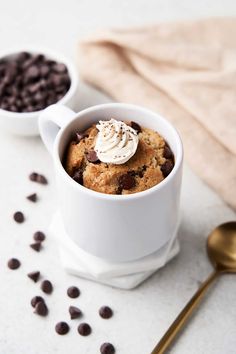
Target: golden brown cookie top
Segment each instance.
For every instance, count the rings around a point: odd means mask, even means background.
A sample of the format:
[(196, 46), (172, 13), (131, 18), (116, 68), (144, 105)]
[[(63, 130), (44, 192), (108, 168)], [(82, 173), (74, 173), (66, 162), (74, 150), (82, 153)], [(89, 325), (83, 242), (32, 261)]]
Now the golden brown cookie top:
[[(85, 187), (101, 193), (112, 194), (130, 194), (146, 190), (161, 182), (171, 171), (174, 165), (174, 158), (172, 152), (162, 136), (150, 129), (136, 126), (139, 140), (137, 149), (135, 153), (127, 162), (120, 164), (104, 163), (99, 160), (94, 150), (98, 131), (95, 124), (82, 133), (77, 133), (75, 140), (71, 141), (66, 152), (65, 161), (65, 168), (68, 174), (77, 182)], [(134, 128), (136, 123), (132, 122), (131, 126)]]

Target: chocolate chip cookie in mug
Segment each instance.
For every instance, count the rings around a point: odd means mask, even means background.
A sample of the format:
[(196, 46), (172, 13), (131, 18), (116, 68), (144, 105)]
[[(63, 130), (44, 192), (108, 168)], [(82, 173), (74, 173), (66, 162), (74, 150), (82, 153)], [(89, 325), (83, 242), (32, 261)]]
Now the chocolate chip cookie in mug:
[(167, 177), (174, 167), (174, 156), (169, 146), (158, 132), (141, 126), (134, 121), (126, 122), (113, 119), (106, 121), (100, 120), (98, 123), (91, 126), (83, 132), (79, 131), (75, 131), (74, 135), (68, 146), (65, 158), (65, 168), (67, 172), (77, 183), (95, 191), (108, 194), (130, 194), (143, 191), (150, 188), (159, 183)]
[[(114, 262), (126, 262), (145, 257), (153, 253), (172, 242), (176, 236), (179, 219), (179, 205), (182, 175), (183, 151), (181, 140), (175, 128), (164, 118), (158, 114), (143, 107), (122, 103), (110, 103), (90, 107), (76, 113), (62, 105), (52, 105), (42, 112), (39, 119), (39, 127), (41, 136), (47, 148), (52, 155), (54, 164), (57, 188), (59, 213), (66, 233), (71, 240), (84, 251), (97, 257)], [(114, 135), (115, 127), (119, 132), (118, 136)], [(70, 170), (71, 176), (67, 172), (65, 167)], [(143, 183), (142, 191), (138, 190)], [(147, 178), (149, 172), (149, 184)], [(108, 177), (109, 183), (105, 182)]]

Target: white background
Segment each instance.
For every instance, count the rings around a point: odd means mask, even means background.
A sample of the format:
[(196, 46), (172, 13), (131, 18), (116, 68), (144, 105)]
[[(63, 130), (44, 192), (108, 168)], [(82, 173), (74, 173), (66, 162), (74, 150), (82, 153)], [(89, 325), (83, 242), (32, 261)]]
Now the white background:
[[(49, 238), (45, 243), (45, 248), (41, 253), (37, 254), (29, 248), (33, 232), (38, 229), (46, 230), (57, 204), (54, 185), (52, 162), (39, 138), (17, 138), (0, 132), (0, 318), (0, 354), (66, 354), (98, 354), (100, 344), (105, 341), (111, 341), (116, 346), (118, 354), (149, 354), (156, 343), (186, 302), (212, 269), (206, 257), (205, 242), (208, 232), (220, 222), (235, 219), (235, 214), (185, 166), (182, 199), (182, 220), (179, 232), (181, 247), (180, 255), (164, 268), (135, 290), (131, 291), (120, 291), (66, 275), (61, 269), (55, 244)], [(184, 0), (100, 0), (36, 1), (30, 0), (24, 1), (0, 0), (0, 49), (21, 44), (31, 44), (44, 46), (61, 51), (74, 60), (78, 38), (98, 28), (107, 27), (138, 25), (160, 21), (222, 15), (236, 15), (236, 0), (200, 0), (196, 1)], [(209, 293), (205, 301), (171, 351), (177, 354), (236, 354), (236, 283), (233, 274), (221, 278), (216, 286)], [(39, 318), (32, 314), (30, 300), (33, 295), (40, 294), (39, 284), (33, 284), (26, 276), (27, 272), (39, 268), (45, 277), (51, 279), (55, 287), (54, 293), (46, 298), (51, 312), (48, 318)], [(77, 320), (71, 323), (71, 332), (63, 337), (57, 335), (54, 330), (55, 323), (60, 320), (69, 320), (67, 309), (70, 304), (77, 304), (85, 313), (84, 319), (93, 326), (93, 334), (85, 339), (76, 333)], [(105, 97), (81, 83), (78, 95), (78, 110), (92, 104), (106, 101)], [(33, 170), (45, 173), (50, 181), (49, 187), (38, 186), (29, 182), (27, 176)], [(114, 318), (108, 321), (101, 320), (97, 314), (97, 309), (104, 304), (110, 304), (115, 312)], [(69, 300), (65, 294), (68, 285), (78, 285), (81, 289), (81, 297), (77, 300)], [(17, 256), (22, 262), (22, 267), (14, 273), (6, 268), (7, 258)], [(18, 209), (23, 209), (27, 218), (25, 224), (17, 225), (12, 220), (12, 213)], [(36, 204), (31, 204), (24, 197), (35, 190), (40, 195), (40, 201)]]

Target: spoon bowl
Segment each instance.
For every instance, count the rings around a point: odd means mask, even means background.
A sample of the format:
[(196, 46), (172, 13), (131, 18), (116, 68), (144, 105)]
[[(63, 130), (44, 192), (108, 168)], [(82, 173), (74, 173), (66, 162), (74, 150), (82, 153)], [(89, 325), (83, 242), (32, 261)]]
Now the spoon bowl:
[(184, 326), (204, 296), (212, 282), (221, 274), (228, 273), (236, 273), (236, 222), (232, 221), (220, 225), (213, 230), (209, 236), (207, 242), (207, 248), (208, 256), (214, 268), (214, 270), (210, 276), (202, 283), (200, 287), (180, 313), (164, 335), (154, 349), (151, 354), (164, 354), (172, 343), (180, 331)]
[(236, 272), (236, 222), (228, 222), (220, 225), (212, 231), (208, 238), (207, 245), (207, 250), (209, 258), (215, 269), (221, 272)]

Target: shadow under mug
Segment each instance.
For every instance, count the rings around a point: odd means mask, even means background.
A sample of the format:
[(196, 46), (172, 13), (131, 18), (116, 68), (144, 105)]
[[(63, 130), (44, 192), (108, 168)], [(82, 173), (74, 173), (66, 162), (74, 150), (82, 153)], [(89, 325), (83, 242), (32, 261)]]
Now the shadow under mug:
[[(91, 107), (77, 113), (62, 105), (53, 105), (45, 109), (39, 117), (39, 128), (42, 139), (52, 156), (54, 161), (60, 212), (65, 229), (68, 235), (81, 249), (95, 256), (116, 262), (130, 261), (144, 257), (158, 250), (174, 237), (177, 231), (179, 215), (179, 205), (182, 175), (183, 151), (181, 140), (175, 128), (166, 120), (158, 114), (138, 106), (120, 103), (109, 103)], [(66, 148), (71, 139), (73, 132), (77, 131), (83, 131), (91, 125), (101, 120), (108, 120), (112, 118), (127, 121), (133, 120), (142, 126), (158, 131), (169, 144), (175, 156), (175, 165), (171, 173), (159, 184), (145, 191), (127, 195), (112, 195), (96, 192), (86, 188), (75, 182), (66, 172), (62, 163)]]

